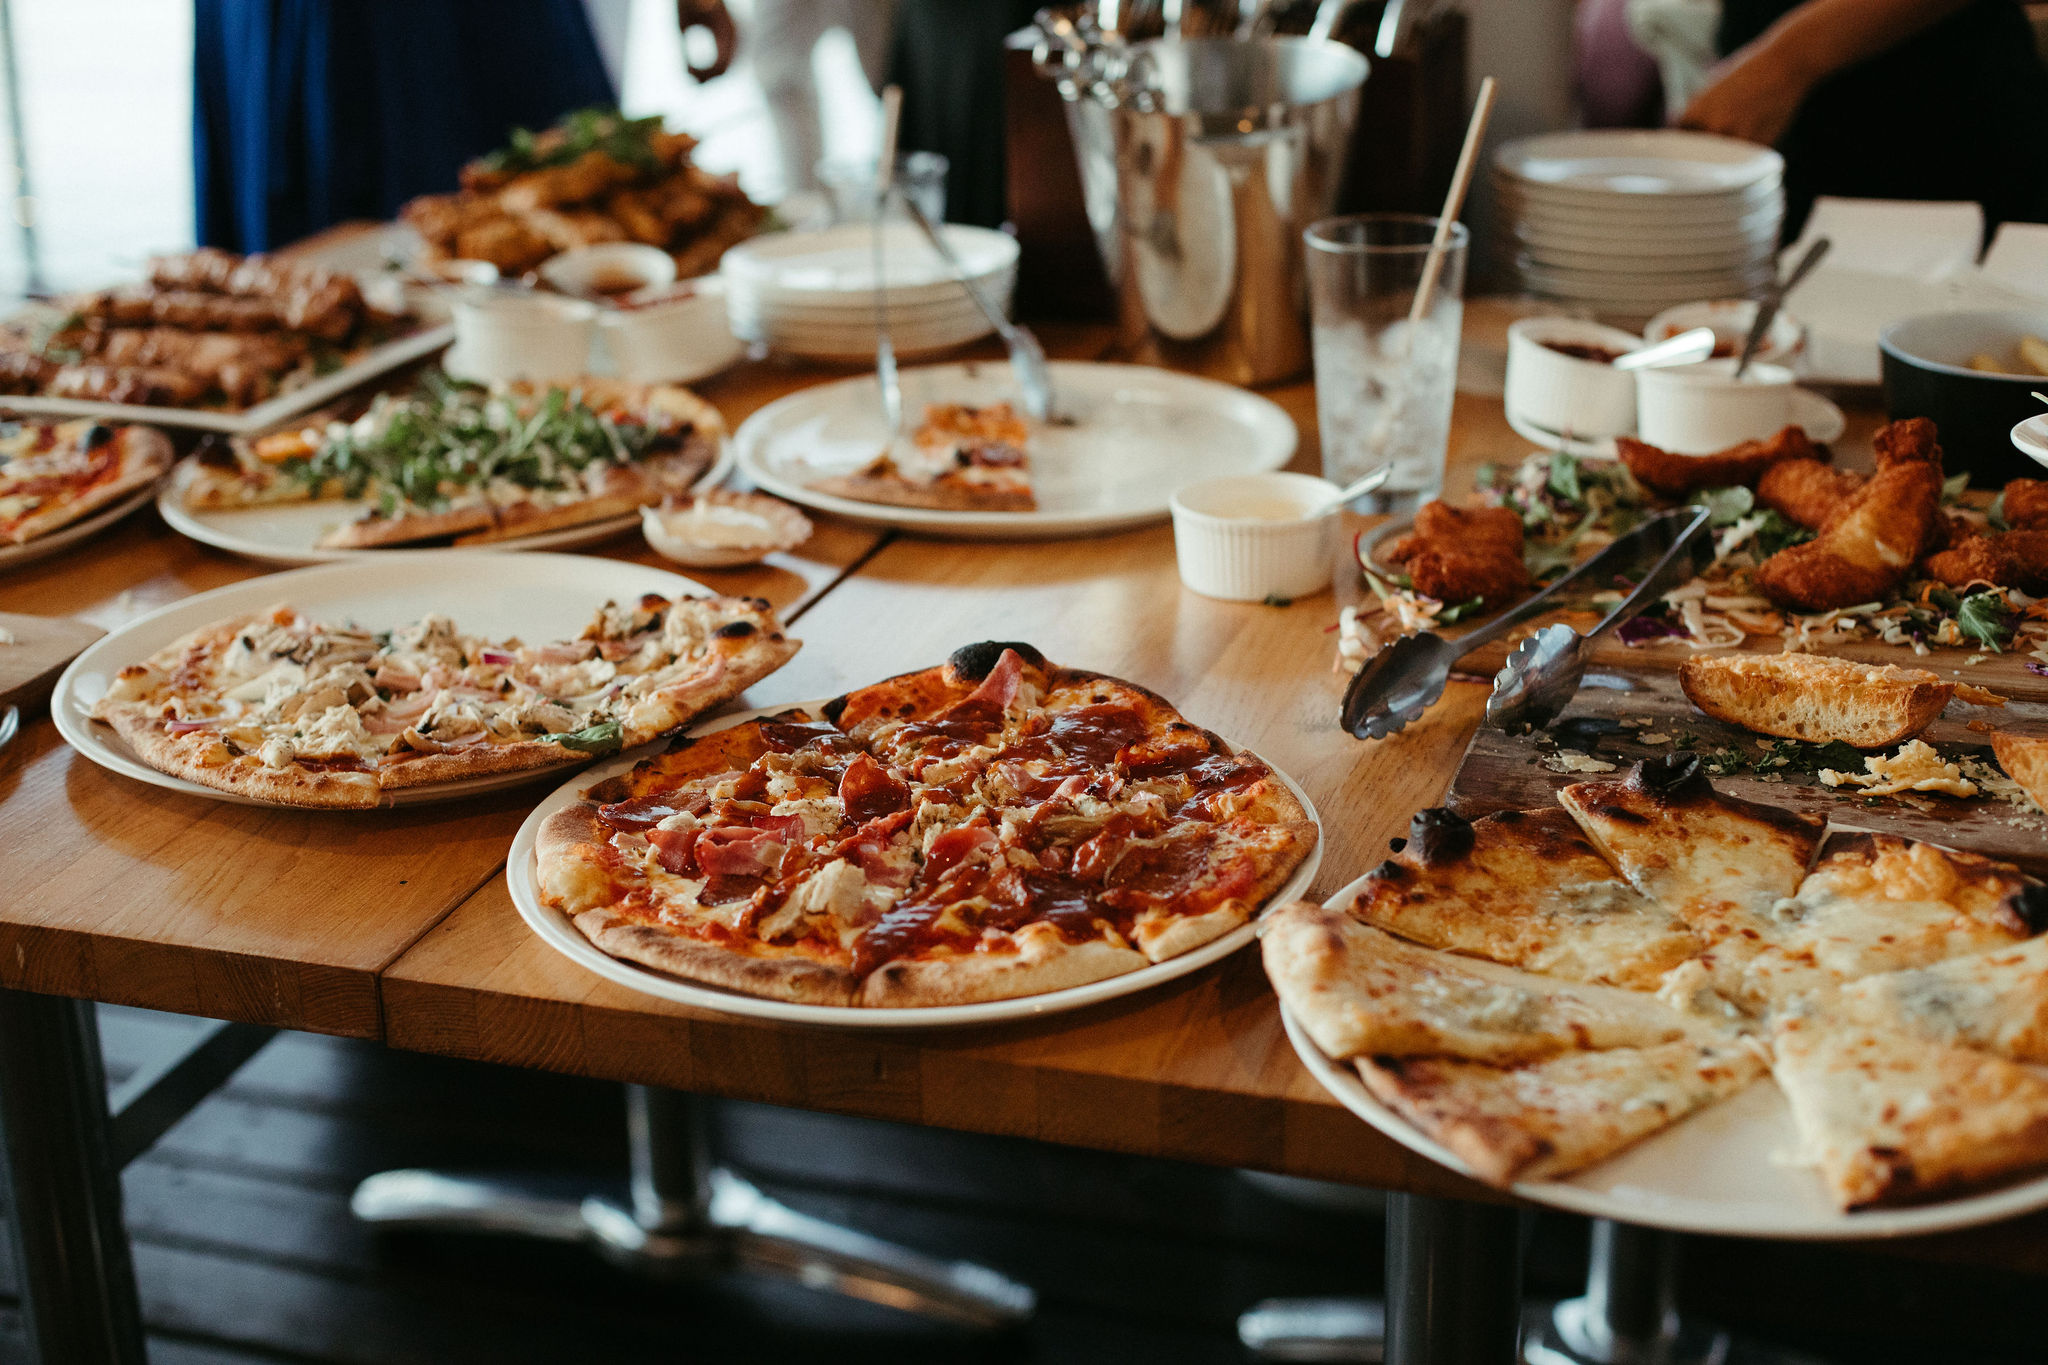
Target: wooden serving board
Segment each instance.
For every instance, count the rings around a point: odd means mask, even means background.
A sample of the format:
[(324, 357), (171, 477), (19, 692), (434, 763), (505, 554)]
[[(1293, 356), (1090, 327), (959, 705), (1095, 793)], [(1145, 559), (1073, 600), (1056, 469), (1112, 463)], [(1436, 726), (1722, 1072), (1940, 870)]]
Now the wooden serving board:
[[(1598, 662), (1589, 666), (1585, 685), (1555, 726), (1534, 736), (1511, 736), (1486, 724), (1477, 729), (1445, 801), (1468, 818), (1504, 809), (1529, 809), (1553, 805), (1557, 789), (1575, 782), (1620, 775), (1635, 761), (1692, 747), (1705, 751), (1729, 748), (1755, 753), (1763, 737), (1700, 714), (1683, 695), (1673, 672), (1632, 663), (1621, 670)], [(1925, 840), (2014, 862), (2034, 874), (2048, 876), (2048, 814), (1989, 795), (1966, 799), (1912, 792), (1909, 800), (1864, 797), (1853, 789), (1823, 787), (1816, 775), (1788, 772), (1773, 778), (1753, 773), (1712, 774), (1715, 788), (1732, 795), (1826, 816), (1833, 829), (1878, 832)], [(1966, 728), (1973, 718), (2021, 733), (2048, 735), (2048, 701), (2013, 701), (2003, 708), (1979, 708), (1956, 701), (1922, 736), (1952, 762), (1976, 757), (1996, 768), (1986, 735)], [(1545, 762), (1562, 747), (1617, 765), (1612, 774), (1559, 772)], [(1644, 743), (1643, 735), (1669, 736), (1669, 742)], [(1695, 737), (1689, 746), (1678, 741), (1681, 734)]]
[(27, 706), (46, 697), (66, 664), (106, 633), (99, 628), (68, 617), (45, 617), (0, 611), (0, 626), (15, 643), (0, 645), (0, 709), (10, 705)]

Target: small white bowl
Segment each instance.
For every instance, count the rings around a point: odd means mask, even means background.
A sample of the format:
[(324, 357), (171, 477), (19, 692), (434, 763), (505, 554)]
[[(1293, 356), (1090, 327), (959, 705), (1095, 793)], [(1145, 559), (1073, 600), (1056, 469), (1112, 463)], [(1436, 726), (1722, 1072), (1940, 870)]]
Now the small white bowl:
[[(1642, 339), (1651, 345), (1695, 327), (1706, 326), (1716, 333), (1715, 359), (1739, 354), (1754, 321), (1757, 302), (1749, 299), (1728, 299), (1694, 302), (1673, 307), (1654, 316), (1646, 327)], [(1782, 309), (1775, 317), (1753, 360), (1795, 367), (1806, 346), (1807, 328)]]
[(542, 281), (565, 294), (612, 302), (648, 289), (665, 287), (676, 282), (677, 272), (674, 258), (660, 249), (640, 243), (613, 242), (573, 248), (546, 259), (538, 268)]
[(598, 316), (599, 335), (618, 377), (633, 383), (690, 382), (722, 371), (743, 356), (746, 345), (733, 336), (728, 319), (723, 280), (711, 275), (660, 291), (646, 301), (630, 298), (617, 307), (606, 309)]
[(1643, 441), (1674, 453), (1700, 455), (1716, 453), (1743, 441), (1771, 436), (1792, 420), (1793, 374), (1787, 367), (1753, 362), (1738, 383), (1734, 376), (1737, 360), (1730, 358), (1644, 371), (1638, 374), (1638, 434)]
[(675, 499), (642, 509), (643, 532), (651, 547), (669, 560), (695, 567), (732, 567), (754, 563), (771, 553), (796, 548), (812, 535), (813, 524), (791, 505), (761, 494), (719, 490)]
[(1205, 596), (1234, 601), (1261, 601), (1271, 598), (1297, 599), (1330, 589), (1341, 530), (1339, 510), (1333, 501), (1341, 488), (1327, 480), (1303, 474), (1279, 472), (1208, 479), (1176, 489), (1170, 500), (1179, 574), (1186, 587)]
[(494, 289), (474, 289), (458, 294), (451, 304), (457, 339), (447, 358), (456, 360), (461, 377), (488, 383), (528, 380), (547, 384), (587, 374), (597, 308), (588, 302), (540, 294)]
[(2025, 420), (2012, 427), (2011, 438), (2014, 446), (2038, 464), (2048, 467), (2048, 412)]
[(1552, 348), (1554, 344), (1594, 347), (1619, 355), (1642, 348), (1640, 338), (1622, 330), (1579, 319), (1548, 317), (1522, 319), (1509, 326), (1504, 401), (1508, 412), (1525, 423), (1560, 435), (1596, 440), (1634, 431), (1637, 418), (1635, 374), (1615, 369), (1607, 361), (1571, 356)]

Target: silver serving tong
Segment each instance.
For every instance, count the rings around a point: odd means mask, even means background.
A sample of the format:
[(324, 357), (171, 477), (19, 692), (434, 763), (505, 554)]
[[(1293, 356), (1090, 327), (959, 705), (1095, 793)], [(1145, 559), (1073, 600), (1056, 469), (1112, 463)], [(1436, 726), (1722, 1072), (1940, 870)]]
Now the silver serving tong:
[(884, 237), (887, 209), (891, 194), (902, 97), (901, 89), (893, 84), (885, 89), (882, 99), (882, 130), (878, 155), (874, 215), (870, 233), (874, 275), (874, 311), (876, 327), (876, 373), (887, 442), (893, 442), (902, 429), (903, 395), (888, 317), (886, 291)]
[(1660, 515), (1633, 534), (1652, 532), (1652, 540), (1639, 543), (1639, 549), (1660, 539), (1667, 543), (1660, 558), (1612, 611), (1584, 636), (1567, 624), (1553, 623), (1518, 643), (1497, 675), (1486, 708), (1487, 721), (1509, 733), (1522, 733), (1549, 725), (1571, 701), (1582, 683), (1589, 643), (1631, 619), (1704, 567), (1712, 557), (1711, 512), (1704, 507), (1689, 507)]
[(938, 228), (909, 194), (899, 196), (905, 210), (1005, 344), (1026, 415), (1041, 423), (1054, 417), (1054, 396), (1046, 353), (1030, 329), (1012, 323), (972, 277)]
[(1536, 594), (1454, 641), (1428, 630), (1391, 641), (1364, 664), (1345, 690), (1339, 721), (1347, 732), (1361, 739), (1381, 739), (1404, 729), (1440, 697), (1457, 660), (1554, 608), (1567, 591), (1583, 583), (1606, 585), (1618, 573), (1638, 570), (1648, 554), (1667, 555), (1680, 533), (1672, 521), (1688, 522), (1705, 514), (1690, 508), (1658, 515), (1622, 536)]

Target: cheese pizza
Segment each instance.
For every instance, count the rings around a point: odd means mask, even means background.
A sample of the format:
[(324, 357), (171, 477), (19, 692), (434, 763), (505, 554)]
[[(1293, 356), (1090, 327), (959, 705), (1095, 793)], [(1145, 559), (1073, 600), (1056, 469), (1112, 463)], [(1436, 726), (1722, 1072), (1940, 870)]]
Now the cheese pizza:
[(794, 710), (689, 739), (584, 793), (584, 801), (552, 814), (537, 834), (536, 871), (541, 898), (607, 953), (691, 980), (798, 1003), (885, 1008), (959, 1004), (1042, 993), (1126, 973), (1183, 954), (1244, 924), (1310, 854), (1318, 832), (1301, 805), (1267, 764), (1185, 721), (1162, 698), (1124, 681), (1049, 663), (1030, 645), (987, 643), (960, 649), (943, 665), (859, 689), (812, 711)]
[(605, 602), (575, 639), (534, 644), (475, 636), (436, 614), (392, 630), (316, 620), (287, 605), (202, 627), (120, 673), (93, 709), (151, 767), (215, 789), (295, 806), (357, 809), (377, 806), (390, 791), (519, 770), (567, 765), (657, 738), (682, 726), (777, 669), (798, 651), (766, 604), (754, 599), (719, 597), (667, 599), (649, 595), (630, 605)]

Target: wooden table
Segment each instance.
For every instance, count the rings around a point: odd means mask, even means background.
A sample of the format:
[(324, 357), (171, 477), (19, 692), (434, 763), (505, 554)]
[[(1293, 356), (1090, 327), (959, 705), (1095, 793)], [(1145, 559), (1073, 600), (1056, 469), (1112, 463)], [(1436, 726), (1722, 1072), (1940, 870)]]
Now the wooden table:
[[(0, 1106), (69, 1095), (84, 1113), (98, 1061), (74, 1000), (118, 1002), (254, 1024), (381, 1039), (396, 1047), (772, 1103), (1365, 1184), (1418, 1195), (1496, 1202), (1500, 1197), (1408, 1152), (1352, 1118), (1299, 1066), (1253, 953), (1157, 990), (1057, 1018), (976, 1030), (888, 1035), (782, 1026), (669, 1005), (594, 977), (558, 955), (522, 926), (500, 876), (509, 839), (543, 785), (454, 804), (332, 816), (239, 807), (135, 784), (72, 754), (41, 715), (1, 757), (0, 1035), (44, 1039), (47, 1067), (24, 1080), (0, 1065)], [(1333, 625), (1356, 583), (1283, 607), (1213, 602), (1179, 586), (1166, 525), (1085, 541), (977, 544), (910, 538), (823, 519), (810, 543), (757, 569), (700, 574), (714, 588), (766, 596), (805, 643), (795, 661), (740, 700), (750, 706), (819, 697), (936, 660), (973, 639), (1029, 640), (1051, 657), (1134, 679), (1170, 697), (1193, 719), (1255, 749), (1300, 780), (1324, 817), (1321, 897), (1380, 861), (1386, 840), (1442, 792), (1481, 713), (1484, 688), (1459, 682), (1421, 724), (1392, 740), (1363, 745), (1337, 730)], [(109, 629), (158, 604), (262, 572), (261, 567), (185, 542), (146, 512), (112, 532), (0, 580), (0, 610), (77, 615)], [(1497, 397), (1460, 395), (1451, 446), (1453, 488), (1487, 458), (1519, 458), (1529, 447), (1506, 429)], [(771, 398), (818, 381), (819, 372), (750, 363), (702, 388), (735, 424)], [(1269, 391), (1303, 432), (1295, 469), (1318, 469), (1312, 387), (1300, 382)], [(99, 1204), (51, 1214), (78, 1236), (119, 1237), (118, 1200), (102, 1183)], [(1106, 330), (1046, 329), (1055, 355), (1099, 356)], [(658, 563), (633, 534), (596, 552)], [(1500, 324), (1475, 308), (1475, 337)], [(1850, 445), (1875, 423), (1859, 413)]]

